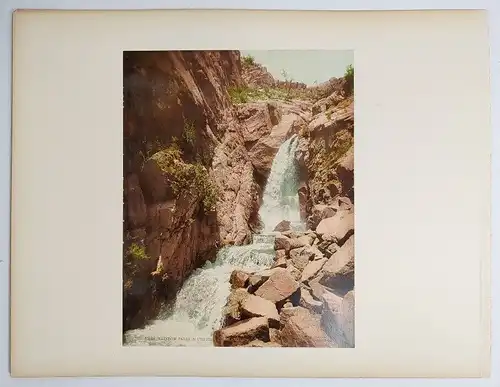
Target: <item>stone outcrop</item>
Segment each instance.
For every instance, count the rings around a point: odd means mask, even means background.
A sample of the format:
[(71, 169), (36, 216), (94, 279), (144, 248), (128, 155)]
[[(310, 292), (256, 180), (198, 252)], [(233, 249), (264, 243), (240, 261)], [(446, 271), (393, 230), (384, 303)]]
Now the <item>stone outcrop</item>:
[(294, 134), (298, 133), (299, 129), (305, 125), (305, 122), (303, 118), (296, 114), (291, 113), (283, 116), (280, 122), (272, 128), (270, 134), (258, 140), (249, 150), (250, 158), (255, 171), (265, 179), (269, 174), (274, 157), (282, 143), (292, 136)]
[(337, 347), (336, 343), (331, 340), (321, 326), (320, 319), (305, 308), (298, 306), (300, 307), (285, 308), (281, 314), (281, 323), (282, 327), (280, 333), (281, 342), (284, 347)]
[(267, 318), (261, 317), (256, 317), (247, 320), (241, 321), (229, 327), (218, 330), (214, 332), (214, 344), (217, 346), (239, 346), (251, 343), (255, 340), (260, 340), (264, 342), (269, 342), (269, 327)]
[[(273, 268), (256, 272), (244, 273), (240, 271), (233, 272), (232, 278), (236, 277), (236, 273), (243, 278), (248, 278), (246, 288), (237, 288), (232, 290), (224, 311), (224, 328), (231, 327), (237, 323), (258, 317), (266, 318), (270, 333), (268, 340), (261, 340), (264, 344), (259, 343), (254, 346), (323, 347), (354, 347), (354, 265), (354, 234), (329, 258), (323, 257), (322, 253), (306, 242), (317, 240), (321, 243), (333, 244), (332, 242), (323, 240), (323, 236), (331, 238), (330, 234), (319, 234), (314, 231), (309, 230), (305, 232), (289, 231), (284, 234), (277, 234), (276, 240), (303, 241), (305, 245), (291, 249), (277, 249)], [(220, 339), (216, 339), (215, 344), (220, 346)]]
[[(124, 330), (140, 326), (156, 313), (155, 299), (173, 295), (193, 269), (214, 258), (218, 247), (225, 242), (239, 244), (248, 242), (259, 205), (259, 185), (254, 181), (252, 165), (246, 149), (244, 133), (235, 108), (228, 94), (228, 89), (243, 84), (239, 51), (178, 51), (158, 52), (125, 52), (124, 57), (124, 245)], [(140, 286), (142, 292), (130, 292)]]

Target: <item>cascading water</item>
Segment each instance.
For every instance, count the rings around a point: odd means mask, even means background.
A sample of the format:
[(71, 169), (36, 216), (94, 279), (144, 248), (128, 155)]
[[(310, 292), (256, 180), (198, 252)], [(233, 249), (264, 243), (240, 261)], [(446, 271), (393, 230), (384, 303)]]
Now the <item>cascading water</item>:
[(298, 191), (298, 170), (295, 155), (298, 143), (298, 137), (295, 135), (283, 143), (273, 161), (270, 173), (263, 197), (263, 202), (259, 211), (259, 215), (263, 224), (264, 233), (273, 231), (276, 225), (283, 220), (287, 220), (291, 222), (292, 227), (296, 229), (301, 229), (303, 225), (300, 218), (300, 213)]
[(175, 303), (163, 309), (157, 318), (144, 328), (125, 332), (124, 345), (203, 346), (213, 346), (212, 337), (213, 331), (219, 328), (222, 320), (222, 310), (231, 291), (229, 280), (231, 272), (236, 269), (248, 271), (258, 271), (271, 267), (275, 258), (273, 229), (281, 220), (288, 220), (300, 228), (300, 220), (297, 187), (297, 173), (294, 156), (298, 139), (294, 136), (282, 144), (273, 162), (263, 197), (263, 203), (259, 213), (264, 225), (263, 233), (253, 235), (253, 241), (251, 245), (225, 247), (220, 250), (214, 263), (208, 262), (202, 267), (194, 271), (184, 283), (177, 295)]

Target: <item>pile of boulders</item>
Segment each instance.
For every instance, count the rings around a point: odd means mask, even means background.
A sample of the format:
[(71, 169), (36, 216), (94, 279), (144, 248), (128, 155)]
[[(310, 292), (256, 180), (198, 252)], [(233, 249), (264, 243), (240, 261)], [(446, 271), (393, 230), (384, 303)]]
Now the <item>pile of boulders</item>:
[[(244, 346), (257, 347), (272, 346), (295, 347), (354, 347), (354, 215), (353, 206), (344, 206), (325, 211), (328, 216), (320, 221), (314, 231), (297, 232), (290, 230), (278, 232), (275, 241), (276, 254), (274, 264), (271, 268), (263, 271), (250, 273), (238, 270), (233, 271), (230, 278), (232, 291), (225, 306), (222, 327), (213, 333), (214, 346)], [(278, 228), (283, 229), (283, 224)]]

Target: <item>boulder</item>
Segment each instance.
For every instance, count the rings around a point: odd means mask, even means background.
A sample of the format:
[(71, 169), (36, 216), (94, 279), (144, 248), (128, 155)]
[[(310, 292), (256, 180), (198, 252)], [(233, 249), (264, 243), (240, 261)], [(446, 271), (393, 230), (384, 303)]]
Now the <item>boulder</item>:
[(287, 254), (291, 249), (302, 247), (308, 245), (309, 245), (309, 240), (312, 239), (308, 236), (305, 238), (299, 239), (301, 238), (290, 238), (285, 235), (281, 234), (283, 235), (277, 235), (275, 239), (275, 250), (280, 250), (284, 249)]
[(350, 291), (344, 296), (341, 309), (342, 313), (341, 325), (346, 341), (348, 347), (355, 347), (355, 334), (354, 330), (355, 322), (355, 294), (354, 290)]
[(336, 105), (341, 101), (345, 100), (345, 95), (339, 90), (335, 90), (333, 93), (326, 97), (319, 100), (313, 104), (312, 109), (312, 114), (315, 115), (325, 112)]
[(233, 324), (241, 319), (241, 304), (244, 300), (244, 299), (250, 295), (246, 290), (241, 288), (237, 288), (231, 292), (225, 305), (222, 312), (224, 317), (223, 326), (227, 326)]
[(328, 218), (322, 220), (318, 225), (316, 231), (322, 238), (324, 240), (331, 240), (337, 242), (341, 246), (354, 232), (354, 213), (351, 211), (338, 211), (335, 216)]
[(271, 341), (267, 342), (264, 342), (260, 340), (255, 340), (247, 344), (243, 345), (243, 347), (281, 347), (281, 345), (279, 343)]
[(225, 347), (246, 345), (255, 340), (260, 340), (265, 342), (269, 342), (269, 332), (268, 319), (264, 317), (255, 317), (248, 320), (244, 320), (236, 323), (228, 327), (220, 329), (214, 332), (213, 341), (215, 346)]
[(339, 197), (341, 196), (337, 197), (335, 201), (335, 205), (338, 210), (350, 210), (354, 207), (353, 206), (351, 199), (347, 197)]
[(291, 264), (291, 259), (288, 264), (286, 270), (288, 271), (294, 280), (299, 281), (301, 277), (301, 271), (294, 266), (292, 262)]
[(320, 279), (320, 283), (325, 286), (342, 291), (347, 291), (353, 288), (354, 284), (354, 235), (352, 235), (337, 252), (330, 257), (323, 267), (323, 274)]
[(270, 301), (260, 297), (253, 295), (249, 295), (251, 296), (246, 297), (241, 304), (241, 312), (243, 317), (264, 317), (268, 318), (269, 322), (269, 326), (274, 327), (278, 327), (280, 318), (278, 312), (274, 303)]
[(279, 223), (278, 223), (274, 229), (274, 231), (281, 232), (283, 232), (291, 230), (291, 222), (286, 220), (284, 220)]
[(230, 278), (230, 282), (232, 286), (232, 288), (244, 288), (247, 286), (249, 278), (249, 274), (240, 270), (234, 270), (231, 274)]
[(272, 127), (278, 123), (281, 117), (280, 112), (277, 108), (276, 104), (267, 102), (257, 102), (253, 103), (240, 104), (237, 108), (237, 112), (239, 120), (243, 124), (241, 132), (245, 143), (254, 143), (271, 132)]
[(294, 294), (299, 288), (299, 284), (286, 269), (274, 269), (275, 271), (264, 284), (257, 289), (255, 293), (256, 295), (271, 301), (275, 303), (279, 303), (284, 301)]
[(321, 204), (317, 204), (312, 207), (311, 214), (308, 220), (308, 226), (312, 228), (312, 229), (316, 229), (319, 223), (324, 219), (332, 217), (336, 214), (337, 208), (329, 205)]
[(277, 268), (273, 268), (254, 273), (250, 276), (248, 284), (249, 286), (249, 291), (253, 293), (257, 290), (257, 288), (261, 286), (264, 282), (268, 280), (271, 275), (276, 271), (286, 270), (285, 269), (281, 267), (275, 267)]
[(322, 300), (322, 296), (325, 291), (325, 287), (320, 283), (320, 277), (316, 276), (307, 281), (307, 283), (311, 289), (312, 296), (316, 299), (318, 300)]
[[(354, 343), (353, 329), (354, 325), (353, 304), (354, 306), (353, 295), (351, 295), (343, 308), (344, 299), (328, 291), (325, 291), (322, 296), (323, 300), (323, 312), (321, 318), (321, 325), (329, 337), (340, 347), (352, 347)], [(343, 310), (345, 306), (348, 316), (343, 316)], [(352, 311), (350, 310), (352, 306)]]
[(310, 247), (301, 247), (303, 248), (299, 248), (290, 250), (290, 258), (292, 262), (295, 267), (302, 271), (307, 265), (311, 259), (312, 260), (314, 258), (315, 254)]
[(284, 250), (277, 250), (275, 256), (275, 261), (278, 261), (283, 258), (286, 259), (287, 257), (286, 250), (282, 249)]
[(335, 343), (326, 335), (321, 326), (320, 319), (305, 308), (298, 306), (300, 307), (295, 307), (283, 309), (281, 313), (281, 319), (280, 324), (281, 328), (280, 333), (280, 338), (281, 342), (284, 347), (336, 347)]
[(315, 277), (322, 268), (327, 261), (327, 260), (328, 259), (324, 258), (323, 259), (315, 260), (308, 262), (308, 263), (302, 272), (300, 279), (301, 282), (308, 282), (311, 278)]
[(273, 268), (286, 268), (287, 266), (287, 261), (285, 257), (280, 257), (280, 258), (276, 260), (272, 267)]
[(275, 328), (269, 328), (269, 332), (270, 342), (273, 342), (281, 345), (280, 339), (279, 335), (280, 335), (279, 329)]
[(283, 250), (287, 253), (290, 249), (290, 238), (284, 235), (277, 235), (275, 239), (275, 250)]
[(270, 134), (259, 139), (251, 148), (249, 152), (249, 156), (252, 164), (255, 168), (256, 172), (263, 176), (267, 176), (269, 174), (273, 160), (283, 142), (285, 141), (298, 131), (301, 125), (304, 121), (299, 115), (291, 113), (283, 115), (281, 121), (271, 129)]
[(303, 287), (301, 289), (301, 296), (299, 305), (305, 308), (314, 313), (316, 313), (320, 314), (322, 311), (323, 307), (323, 303), (313, 298), (309, 290)]
[(304, 246), (312, 245), (312, 244), (314, 240), (314, 236), (310, 234), (306, 234), (298, 237), (298, 242), (296, 243), (300, 243), (303, 247)]

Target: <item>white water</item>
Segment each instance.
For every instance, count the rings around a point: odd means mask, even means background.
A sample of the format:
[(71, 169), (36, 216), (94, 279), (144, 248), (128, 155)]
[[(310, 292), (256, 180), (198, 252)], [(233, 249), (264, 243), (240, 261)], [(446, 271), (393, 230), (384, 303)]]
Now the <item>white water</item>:
[(295, 135), (282, 144), (273, 161), (270, 174), (268, 180), (263, 196), (263, 202), (259, 211), (259, 215), (263, 224), (263, 228), (264, 232), (271, 232), (275, 228), (277, 224), (283, 220), (289, 220), (294, 228), (302, 228), (299, 205), (298, 188), (298, 173), (295, 155), (298, 143), (298, 137)]
[(289, 220), (300, 226), (300, 221), (297, 190), (297, 174), (294, 158), (294, 154), (297, 144), (296, 137), (292, 137), (281, 146), (273, 162), (265, 192), (263, 204), (259, 213), (264, 223), (264, 233), (253, 235), (253, 243), (249, 245), (225, 247), (220, 250), (214, 263), (208, 262), (202, 267), (194, 271), (184, 283), (177, 295), (175, 303), (168, 308), (164, 308), (156, 319), (144, 328), (125, 332), (124, 345), (201, 346), (213, 346), (212, 337), (213, 331), (220, 327), (223, 308), (231, 291), (229, 280), (231, 272), (235, 269), (250, 271), (262, 270), (271, 267), (275, 258), (274, 243), (274, 234), (270, 231), (282, 220)]

